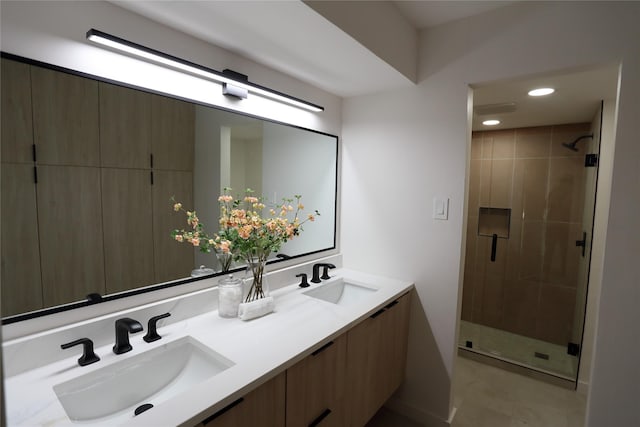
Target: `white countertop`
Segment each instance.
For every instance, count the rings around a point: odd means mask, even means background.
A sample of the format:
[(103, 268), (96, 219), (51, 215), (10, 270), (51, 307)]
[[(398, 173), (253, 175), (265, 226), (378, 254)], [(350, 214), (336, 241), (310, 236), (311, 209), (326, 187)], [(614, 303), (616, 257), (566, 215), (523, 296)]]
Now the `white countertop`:
[[(346, 269), (337, 269), (330, 272), (333, 277), (379, 289), (349, 305), (341, 306), (303, 295), (305, 291), (327, 284), (311, 284), (310, 288), (302, 289), (295, 284), (271, 292), (276, 304), (275, 312), (251, 321), (220, 318), (216, 310), (164, 326), (160, 325), (158, 331), (162, 339), (152, 343), (143, 342), (141, 334), (132, 335), (130, 341), (134, 350), (122, 355), (115, 355), (111, 350), (112, 343), (95, 349), (101, 361), (81, 368), (77, 363), (81, 347), (76, 352), (70, 351), (70, 357), (5, 379), (6, 410), (8, 426), (49, 426), (90, 425), (165, 426), (194, 425), (288, 368), (328, 341), (340, 335), (384, 305), (413, 288), (410, 282), (378, 277)], [(53, 386), (179, 339), (189, 335), (233, 362), (233, 366), (162, 403), (134, 418), (130, 412), (95, 422), (72, 422), (67, 416), (54, 391)]]

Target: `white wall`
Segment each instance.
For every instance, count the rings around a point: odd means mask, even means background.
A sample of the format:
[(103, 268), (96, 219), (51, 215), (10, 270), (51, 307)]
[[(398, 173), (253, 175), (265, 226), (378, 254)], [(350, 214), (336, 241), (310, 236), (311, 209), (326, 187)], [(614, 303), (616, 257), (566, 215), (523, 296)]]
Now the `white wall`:
[[(413, 89), (348, 99), (343, 106), (342, 247), (345, 266), (415, 280), (420, 303), (412, 313), (410, 351), (407, 381), (398, 394), (394, 405), (411, 411), (431, 425), (441, 424), (451, 412), (450, 388), (454, 367), (461, 278), (466, 177), (470, 136), (468, 126), (468, 85), (564, 69), (622, 62), (621, 92), (617, 121), (613, 181), (592, 376), (588, 407), (588, 426), (639, 425), (637, 404), (640, 370), (638, 366), (640, 307), (640, 221), (640, 153), (636, 125), (640, 112), (640, 28), (636, 23), (640, 12), (640, 3), (559, 2), (555, 3), (526, 2), (425, 31), (420, 36), (419, 84)], [(431, 220), (431, 203), (434, 196), (451, 198), (449, 221)]]

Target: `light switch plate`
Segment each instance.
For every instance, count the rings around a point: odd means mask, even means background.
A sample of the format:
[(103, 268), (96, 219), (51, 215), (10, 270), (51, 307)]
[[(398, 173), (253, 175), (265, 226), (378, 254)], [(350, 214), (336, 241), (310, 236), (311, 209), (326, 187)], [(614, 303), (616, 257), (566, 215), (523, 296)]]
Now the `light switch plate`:
[(448, 219), (449, 202), (449, 198), (442, 198), (434, 197), (433, 202), (433, 219), (446, 220)]

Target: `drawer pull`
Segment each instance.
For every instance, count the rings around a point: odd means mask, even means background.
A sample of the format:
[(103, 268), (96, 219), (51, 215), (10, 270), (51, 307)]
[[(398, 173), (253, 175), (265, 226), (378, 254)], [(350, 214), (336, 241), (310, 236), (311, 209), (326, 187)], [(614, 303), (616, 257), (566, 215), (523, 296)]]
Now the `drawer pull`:
[(314, 356), (315, 356), (322, 352), (334, 344), (334, 341), (330, 341), (318, 349), (311, 353), (313, 357)]
[(398, 300), (396, 300), (392, 302), (385, 306), (385, 309), (389, 309), (398, 304)]
[(315, 427), (319, 425), (331, 412), (332, 411), (328, 408), (327, 408), (314, 420), (310, 423), (308, 427)]
[(221, 409), (211, 416), (207, 418), (203, 421), (203, 425), (207, 426), (206, 425), (230, 410), (244, 401), (244, 398), (240, 398)]
[(382, 308), (380, 309), (370, 316), (371, 318), (375, 318), (382, 314), (385, 310), (386, 309)]

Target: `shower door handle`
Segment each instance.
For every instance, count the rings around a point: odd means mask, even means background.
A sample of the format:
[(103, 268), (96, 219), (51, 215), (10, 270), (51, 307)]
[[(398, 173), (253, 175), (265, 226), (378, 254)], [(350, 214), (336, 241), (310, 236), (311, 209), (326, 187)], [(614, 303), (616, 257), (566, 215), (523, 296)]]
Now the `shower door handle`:
[(497, 244), (497, 240), (498, 238), (497, 234), (493, 234), (492, 237), (491, 257), (491, 262), (495, 262), (496, 258)]
[(582, 247), (582, 257), (585, 257), (586, 245), (586, 241), (587, 233), (585, 232), (583, 232), (583, 236), (582, 240), (577, 240), (575, 243), (576, 247)]

